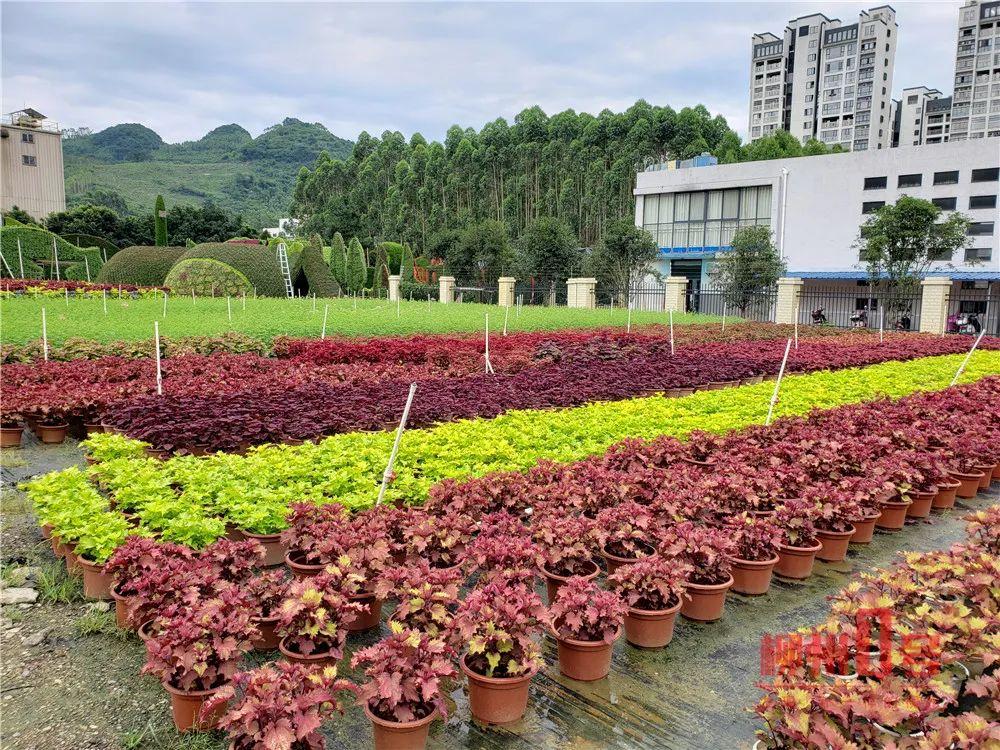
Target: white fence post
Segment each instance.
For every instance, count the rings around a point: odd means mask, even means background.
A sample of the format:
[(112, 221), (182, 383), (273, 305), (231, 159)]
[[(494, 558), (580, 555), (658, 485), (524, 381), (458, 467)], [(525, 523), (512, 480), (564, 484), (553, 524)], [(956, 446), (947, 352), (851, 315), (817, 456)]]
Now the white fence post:
[(417, 387), (417, 383), (411, 383), (408, 396), (396, 434), (394, 442), (386, 469), (383, 473), (382, 481), (377, 500), (375, 505), (380, 505), (383, 501), (389, 478), (392, 472), (392, 468), (398, 452), (401, 440), (405, 427)]
[(788, 339), (782, 362), (772, 395), (766, 420), (765, 425), (769, 425), (772, 419), (774, 407), (778, 398), (780, 384), (784, 374), (789, 354), (791, 348), (792, 340)]

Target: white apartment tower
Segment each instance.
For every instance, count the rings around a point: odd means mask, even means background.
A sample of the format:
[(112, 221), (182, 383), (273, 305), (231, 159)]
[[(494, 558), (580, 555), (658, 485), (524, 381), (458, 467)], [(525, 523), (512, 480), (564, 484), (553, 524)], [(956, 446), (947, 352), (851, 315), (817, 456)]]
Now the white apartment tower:
[(922, 85), (903, 89), (899, 105), (898, 143), (893, 145), (904, 146), (919, 145), (923, 143), (923, 134), (925, 123), (925, 109), (928, 103), (942, 98), (943, 94), (938, 90)]
[(955, 86), (951, 114), (951, 141), (1000, 136), (1000, 1), (982, 2), (978, 0), (969, 0), (959, 11), (955, 74)]
[(856, 23), (845, 25), (822, 14), (808, 15), (789, 21), (782, 38), (770, 33), (755, 34), (752, 38), (749, 133), (752, 140), (780, 129), (785, 129), (803, 143), (815, 137), (830, 145), (839, 144), (849, 150), (889, 148), (892, 141), (892, 78), (898, 28), (891, 6), (880, 6), (862, 12)]

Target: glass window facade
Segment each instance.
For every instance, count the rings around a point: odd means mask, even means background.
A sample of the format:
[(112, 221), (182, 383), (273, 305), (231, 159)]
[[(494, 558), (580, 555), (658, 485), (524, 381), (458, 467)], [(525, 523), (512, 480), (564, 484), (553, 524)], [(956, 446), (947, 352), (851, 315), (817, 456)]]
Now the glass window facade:
[(643, 205), (643, 228), (653, 236), (659, 247), (677, 250), (713, 250), (729, 246), (736, 228), (758, 224), (770, 225), (772, 188), (768, 185), (733, 189), (645, 195)]

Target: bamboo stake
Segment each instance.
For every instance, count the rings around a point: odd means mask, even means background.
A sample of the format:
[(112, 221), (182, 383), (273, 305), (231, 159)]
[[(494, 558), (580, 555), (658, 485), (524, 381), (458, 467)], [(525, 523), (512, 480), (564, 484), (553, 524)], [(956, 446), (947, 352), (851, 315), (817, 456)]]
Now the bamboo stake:
[(322, 328), (321, 339), (325, 339), (327, 322), (328, 312), (329, 306), (330, 305), (326, 304), (324, 310), (324, 314)]
[(674, 333), (673, 311), (672, 308), (669, 312), (670, 343), (670, 350), (672, 356), (675, 352)]
[(491, 374), (495, 374), (494, 370), (491, 364), (489, 348), (489, 316), (487, 312), (485, 319), (485, 365), (486, 373)]
[(65, 288), (64, 291), (65, 302), (66, 306), (69, 306), (69, 295), (68, 288)]
[(631, 332), (632, 309), (631, 303), (628, 308), (627, 325), (627, 333)]
[(417, 383), (411, 383), (407, 399), (396, 434), (394, 442), (386, 469), (383, 473), (382, 481), (376, 504), (380, 505), (383, 501), (388, 482), (392, 472), (392, 468), (397, 455), (402, 437), (417, 387)]
[(18, 256), (21, 280), (25, 278), (23, 260), (20, 237), (17, 240)]
[(227, 307), (228, 319), (231, 324), (232, 321), (231, 298), (228, 294), (227, 294)]
[(958, 380), (965, 368), (972, 355), (975, 351), (986, 332), (986, 328), (983, 328), (973, 344), (973, 345), (962, 362), (950, 384), (950, 386), (954, 386)]
[(87, 282), (90, 283), (91, 279), (89, 267), (89, 261), (87, 257), (85, 256), (84, 258), (85, 262), (85, 266)]
[(41, 310), (42, 324), (43, 354), (44, 361), (48, 362), (48, 352), (47, 329), (46, 309), (43, 306)]
[(880, 306), (879, 313), (879, 329), (880, 343), (884, 343), (884, 307)]
[(160, 341), (158, 325), (158, 321), (154, 321), (154, 339), (156, 370), (156, 378), (157, 394), (162, 396), (162, 376), (160, 350)]
[(724, 300), (723, 307), (722, 326), (721, 331), (724, 335), (726, 329), (727, 309), (727, 304)]
[(165, 289), (163, 292), (163, 305), (162, 316), (164, 319), (167, 315), (167, 293)]
[(505, 310), (504, 319), (503, 334), (502, 332), (503, 337), (506, 337), (508, 328), (508, 323), (510, 307), (506, 305)]
[(103, 305), (103, 310), (105, 315), (109, 314), (108, 313), (107, 308), (107, 289), (103, 290), (102, 289)]
[(396, 306), (397, 320), (400, 319), (401, 313), (401, 307), (400, 305), (401, 299), (400, 295), (397, 294), (397, 301), (396, 299), (397, 304)]
[(54, 261), (55, 271), (57, 280), (60, 280), (60, 275), (58, 255), (57, 245), (55, 236), (54, 235), (52, 240)]
[(769, 425), (772, 419), (774, 407), (777, 401), (779, 392), (780, 384), (784, 374), (792, 342), (790, 338), (787, 343), (779, 373), (774, 388), (769, 407), (765, 425)]
[(794, 322), (794, 347), (797, 352), (799, 345), (799, 321), (800, 309), (799, 304), (797, 301)]
[(245, 313), (246, 307), (246, 294), (245, 289), (242, 294), (242, 308)]

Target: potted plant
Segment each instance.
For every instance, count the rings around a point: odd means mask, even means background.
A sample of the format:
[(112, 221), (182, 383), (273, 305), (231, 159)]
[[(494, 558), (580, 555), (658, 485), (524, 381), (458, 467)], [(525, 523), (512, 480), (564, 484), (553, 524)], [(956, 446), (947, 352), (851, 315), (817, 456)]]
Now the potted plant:
[(11, 412), (5, 412), (0, 415), (0, 448), (15, 448), (20, 447), (24, 428), (23, 423), (23, 418), (19, 413)]
[(279, 619), (275, 629), (280, 638), (279, 651), (289, 661), (322, 666), (336, 663), (342, 656), (347, 636), (347, 627), (362, 614), (362, 606), (350, 600), (340, 587), (342, 580), (338, 574), (324, 572), (316, 575), (293, 581), (289, 586), (285, 597), (278, 610)]
[(540, 651), (533, 638), (542, 630), (546, 614), (540, 598), (533, 590), (516, 581), (509, 583), (499, 576), (486, 585), (471, 592), (459, 606), (452, 624), (456, 639), (467, 645), (467, 650), (460, 660), (460, 666), (468, 681), (470, 710), (475, 718), (486, 724), (504, 724), (519, 720), (526, 710), (529, 684), (542, 663)]
[(112, 577), (106, 570), (105, 565), (117, 547), (125, 541), (131, 529), (128, 523), (120, 514), (109, 512), (102, 512), (88, 519), (77, 540), (74, 552), (82, 574), (84, 595), (90, 599), (111, 600)]
[(69, 426), (62, 414), (52, 413), (46, 412), (39, 417), (34, 429), (42, 443), (49, 444), (60, 444), (64, 441), (68, 431)]
[(337, 523), (341, 521), (344, 515), (344, 508), (336, 503), (317, 505), (309, 503), (294, 503), (289, 506), (289, 511), (286, 520), (289, 526), (279, 535), (279, 541), (286, 547), (285, 562), (295, 576), (299, 578), (320, 573), (327, 564), (333, 561), (337, 553), (327, 541)]
[(480, 534), (469, 543), (466, 552), (466, 559), (474, 563), (480, 572), (477, 585), (484, 585), (494, 578), (500, 576), (507, 580), (518, 579), (528, 585), (533, 585), (536, 571), (543, 562), (540, 551), (522, 522), (504, 511), (483, 516)]
[(249, 580), (253, 575), (255, 570), (262, 562), (264, 558), (264, 549), (259, 543), (253, 540), (247, 540), (236, 542), (226, 538), (220, 538), (203, 549), (199, 554), (199, 558), (208, 565), (221, 580), (235, 584), (241, 584)]
[(424, 632), (404, 628), (399, 622), (392, 622), (392, 635), (375, 644), (356, 652), (351, 661), (352, 668), (367, 665), (364, 671), (369, 680), (358, 687), (358, 699), (372, 724), (376, 750), (398, 750), (403, 747), (418, 749), (426, 746), (430, 724), (437, 715), (446, 719), (447, 709), (441, 686), (441, 682), (457, 675), (452, 663), (455, 653), (445, 642), (433, 638)]
[(205, 720), (224, 711), (216, 724), (228, 734), (230, 750), (324, 750), (326, 742), (319, 730), (322, 721), (337, 712), (344, 712), (340, 693), (355, 690), (355, 685), (337, 677), (336, 667), (315, 668), (300, 664), (279, 661), (261, 666), (251, 671), (238, 673), (206, 703), (202, 710)]
[(731, 555), (733, 583), (732, 590), (741, 594), (755, 596), (765, 594), (769, 589), (774, 568), (779, 559), (778, 552), (782, 537), (781, 531), (769, 517), (764, 517), (745, 512), (730, 519), (725, 528), (730, 535), (733, 543)]
[(395, 565), (402, 565), (406, 562), (407, 550), (405, 530), (413, 510), (409, 508), (400, 508), (388, 503), (384, 503), (373, 507), (363, 512), (372, 517), (373, 522), (379, 525), (390, 548), (392, 560)]
[(572, 577), (582, 577), (588, 580), (595, 578), (601, 570), (593, 560), (593, 551), (598, 542), (596, 522), (584, 516), (568, 514), (558, 511), (548, 511), (533, 521), (532, 528), (533, 537), (542, 550), (543, 563), (540, 569), (546, 580), (548, 603), (554, 602), (559, 587)]
[(669, 559), (677, 559), (690, 566), (687, 590), (688, 596), (681, 608), (681, 614), (689, 619), (701, 622), (713, 622), (723, 617), (726, 594), (733, 584), (731, 556), (733, 548), (731, 537), (725, 530), (695, 525), (692, 521), (685, 521), (665, 529), (660, 540), (659, 553)]
[(613, 645), (620, 635), (628, 605), (615, 593), (601, 589), (591, 580), (575, 576), (570, 578), (560, 587), (555, 601), (550, 608), (550, 626), (557, 641), (560, 672), (568, 677), (581, 681), (595, 681), (606, 677), (610, 670)]
[(686, 564), (654, 554), (621, 567), (607, 579), (609, 584), (628, 606), (624, 621), (626, 640), (633, 645), (645, 648), (659, 648), (667, 645), (672, 638), (676, 617), (686, 597), (686, 582), (691, 570)]
[(822, 547), (816, 554), (817, 559), (827, 562), (838, 562), (846, 559), (848, 546), (857, 529), (851, 521), (863, 516), (862, 508), (852, 493), (841, 493), (830, 487), (821, 485), (806, 493), (805, 499), (814, 503), (817, 509), (814, 522), (816, 536)]
[(359, 514), (352, 517), (343, 517), (331, 524), (320, 546), (334, 556), (323, 570), (339, 574), (343, 580), (341, 590), (349, 595), (351, 600), (363, 606), (359, 617), (348, 625), (348, 631), (358, 632), (378, 627), (383, 600), (377, 596), (375, 589), (379, 578), (386, 569), (393, 565), (391, 548), (379, 518), (371, 514)]
[(257, 542), (264, 548), (264, 557), (260, 565), (266, 567), (273, 567), (284, 563), (287, 548), (280, 534), (286, 527), (286, 510), (284, 504), (260, 502), (257, 498), (241, 498), (238, 502), (232, 503), (226, 509), (227, 517), (240, 536)]
[(236, 672), (239, 659), (249, 649), (256, 632), (252, 621), (253, 607), (247, 595), (233, 585), (221, 589), (216, 596), (196, 601), (193, 605), (174, 604), (158, 617), (160, 625), (146, 644), (148, 658), (142, 672), (157, 675), (170, 696), (175, 727), (182, 732), (195, 728), (214, 728), (224, 706), (218, 705), (218, 712), (198, 718), (203, 704), (228, 682)]
[(816, 536), (815, 519), (818, 514), (818, 509), (815, 504), (800, 498), (786, 500), (776, 508), (774, 522), (782, 530), (782, 540), (779, 545), (779, 560), (774, 571), (780, 576), (793, 579), (804, 579), (811, 575), (816, 555), (823, 547)]
[(259, 634), (253, 643), (255, 649), (264, 651), (277, 650), (280, 638), (275, 630), (280, 619), (279, 608), (285, 596), (290, 582), (286, 570), (276, 569), (258, 573), (245, 581), (242, 585), (256, 604), (256, 610), (254, 621)]
[(922, 476), (917, 470), (913, 469), (908, 461), (896, 456), (890, 455), (879, 460), (872, 469), (879, 471), (885, 481), (891, 486), (893, 493), (887, 498), (880, 500), (881, 515), (876, 522), (877, 528), (889, 531), (897, 531), (903, 528), (911, 500), (911, 494), (922, 480)]
[(110, 594), (115, 603), (117, 627), (124, 629), (129, 628), (134, 629), (142, 622), (136, 622), (132, 615), (136, 605), (135, 599), (144, 580), (154, 572), (165, 568), (165, 561), (169, 559), (188, 560), (192, 558), (192, 551), (182, 545), (154, 540), (154, 539), (131, 534), (120, 544), (105, 564), (105, 571), (111, 578)]
[(699, 430), (694, 430), (689, 434), (687, 442), (687, 451), (681, 455), (682, 460), (708, 471), (714, 470), (716, 462), (713, 456), (722, 446), (722, 439), (717, 435)]
[(608, 573), (612, 574), (622, 565), (630, 564), (655, 552), (655, 548), (651, 542), (654, 525), (654, 517), (650, 508), (633, 501), (627, 501), (600, 511), (597, 515), (596, 524), (596, 531), (601, 553), (605, 560)]
[(404, 534), (408, 541), (408, 554), (425, 558), (432, 567), (444, 568), (460, 565), (463, 559), (466, 546), (471, 539), (476, 527), (472, 517), (463, 512), (447, 510), (438, 515), (418, 510), (412, 512)]
[(408, 566), (388, 569), (376, 583), (375, 592), (377, 597), (387, 599), (391, 596), (397, 597), (399, 604), (390, 618), (390, 624), (397, 622), (408, 628), (422, 631), (434, 638), (448, 640), (453, 632), (451, 626), (459, 600), (459, 587), (465, 576), (459, 567), (433, 568), (424, 559), (415, 559)]

